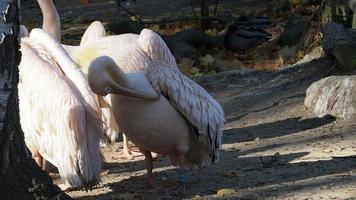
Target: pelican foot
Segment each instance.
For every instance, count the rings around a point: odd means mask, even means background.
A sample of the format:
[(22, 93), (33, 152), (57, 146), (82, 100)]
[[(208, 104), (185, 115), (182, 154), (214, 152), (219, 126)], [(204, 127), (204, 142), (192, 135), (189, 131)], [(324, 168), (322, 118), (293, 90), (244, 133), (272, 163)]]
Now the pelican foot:
[(135, 159), (133, 158), (137, 156), (142, 156), (143, 154), (141, 152), (129, 151), (124, 150), (123, 155), (124, 153), (124, 155), (127, 159), (131, 160)]
[(186, 191), (186, 181), (187, 183), (186, 178), (186, 176), (184, 174), (180, 174), (179, 176), (179, 180), (180, 186), (178, 191), (180, 195), (181, 194), (184, 198), (185, 197)]
[(71, 190), (75, 188), (68, 184), (70, 183), (67, 182), (63, 184), (59, 184), (58, 186), (62, 191), (66, 192)]
[(146, 184), (148, 189), (155, 189), (154, 178), (152, 177), (148, 177), (147, 180)]

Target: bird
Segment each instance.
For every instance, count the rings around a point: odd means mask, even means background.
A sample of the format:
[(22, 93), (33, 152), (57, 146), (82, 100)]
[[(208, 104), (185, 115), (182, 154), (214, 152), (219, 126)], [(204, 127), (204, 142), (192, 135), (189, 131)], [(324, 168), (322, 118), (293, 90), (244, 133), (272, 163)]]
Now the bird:
[[(222, 141), (222, 132), (224, 125), (224, 112), (220, 104), (209, 95), (203, 88), (180, 72), (176, 66), (171, 66), (165, 63), (158, 61), (150, 61), (144, 72), (128, 73), (124, 73), (114, 60), (106, 56), (101, 56), (93, 61), (90, 65), (88, 72), (88, 80), (91, 90), (98, 95), (105, 96), (111, 93), (113, 112), (116, 120), (119, 126), (134, 144), (138, 147), (145, 157), (147, 168), (147, 185), (150, 187), (154, 186), (154, 180), (152, 172), (153, 163), (151, 151), (162, 155), (168, 155), (173, 165), (179, 166), (181, 170), (188, 168), (197, 168), (204, 167), (219, 160), (219, 151)], [(185, 177), (182, 173), (179, 180), (182, 182), (183, 194), (185, 186)]]
[(90, 187), (100, 182), (101, 159), (101, 154), (99, 142), (103, 135), (102, 122), (98, 116), (92, 104), (95, 103), (95, 96), (90, 90), (88, 86), (88, 82), (84, 74), (70, 58), (55, 38), (45, 32), (41, 29), (35, 29), (32, 30), (29, 36), (21, 39), (21, 51), (22, 55), (19, 67), (19, 73), (18, 92), (19, 98), (20, 120), (21, 126), (24, 133), (25, 142), (37, 164), (41, 167), (44, 158), (58, 168), (59, 173), (64, 182), (59, 187), (64, 190), (75, 187)]
[[(85, 32), (82, 38), (79, 46), (67, 45), (62, 44), (63, 48), (67, 51), (69, 55), (80, 67), (86, 74), (89, 66), (89, 64), (96, 58), (102, 56), (110, 56), (125, 73), (144, 71), (147, 65), (145, 64), (153, 60), (158, 60), (164, 62), (169, 65), (177, 66), (176, 62), (174, 57), (161, 37), (156, 33), (149, 29), (143, 29), (140, 34), (133, 34), (129, 33), (125, 34), (106, 36), (105, 28), (100, 21), (93, 21)], [(52, 0), (38, 0), (38, 4), (49, 4), (40, 6), (43, 16), (43, 29), (48, 32), (60, 41), (60, 22), (58, 14)], [(109, 119), (113, 119), (112, 114), (110, 111), (110, 97), (103, 98), (99, 98), (99, 102), (101, 102), (102, 110), (104, 117), (104, 121), (108, 124), (108, 129), (106, 132), (109, 138), (115, 139), (119, 128), (114, 120), (105, 121)], [(131, 160), (133, 152), (129, 151), (127, 138), (124, 134), (124, 154)]]
[(227, 33), (224, 38), (224, 45), (226, 49), (239, 53), (243, 53), (247, 50), (257, 46), (270, 39), (271, 39), (272, 35), (262, 29), (270, 24), (270, 22), (267, 18), (261, 17), (257, 17), (251, 19), (245, 16), (240, 16), (233, 24), (228, 27)]

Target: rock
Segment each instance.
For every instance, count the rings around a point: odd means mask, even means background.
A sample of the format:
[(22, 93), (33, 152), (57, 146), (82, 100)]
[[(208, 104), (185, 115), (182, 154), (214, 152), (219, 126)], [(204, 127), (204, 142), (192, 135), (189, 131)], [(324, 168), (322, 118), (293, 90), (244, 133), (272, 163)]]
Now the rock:
[(116, 34), (133, 33), (139, 34), (144, 27), (142, 24), (137, 21), (133, 21), (128, 19), (117, 19), (116, 21), (108, 23), (107, 26), (109, 31)]
[(321, 47), (317, 47), (315, 48), (308, 54), (303, 57), (304, 58), (300, 60), (295, 64), (301, 64), (309, 62), (315, 59), (317, 59), (321, 57), (325, 56), (323, 49)]
[(300, 40), (304, 32), (307, 28), (309, 25), (310, 19), (309, 21), (307, 17), (293, 17), (289, 18), (285, 27), (285, 30), (281, 35), (279, 39), (279, 44), (282, 46), (288, 45), (289, 46), (293, 46), (297, 44)]
[(319, 117), (321, 117), (329, 114), (339, 118), (346, 119), (352, 119), (356, 118), (356, 76), (332, 76), (320, 80), (312, 84), (307, 90), (305, 99), (304, 104), (308, 109), (312, 111)]
[(356, 60), (354, 55), (356, 55), (356, 44), (355, 40), (356, 33), (343, 28), (343, 25), (333, 22), (329, 22), (323, 29), (323, 37), (324, 35), (323, 44), (323, 48), (326, 53), (333, 56), (337, 61), (342, 69), (347, 72), (352, 72), (356, 70)]

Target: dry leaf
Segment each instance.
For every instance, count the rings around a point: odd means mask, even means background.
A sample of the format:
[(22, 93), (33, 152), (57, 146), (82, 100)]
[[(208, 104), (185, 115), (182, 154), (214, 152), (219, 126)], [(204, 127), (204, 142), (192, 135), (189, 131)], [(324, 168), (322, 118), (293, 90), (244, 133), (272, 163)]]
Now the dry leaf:
[(209, 65), (211, 65), (214, 61), (215, 60), (213, 56), (209, 54), (207, 54), (204, 56), (199, 57), (199, 61), (200, 65), (204, 66), (205, 67), (209, 67)]
[(193, 199), (194, 200), (201, 200), (203, 198), (199, 195), (195, 195)]
[(99, 174), (102, 176), (104, 176), (108, 174), (109, 172), (109, 170), (104, 170), (106, 171), (103, 171)]
[(183, 57), (176, 61), (178, 61), (178, 66), (181, 72), (185, 74), (191, 74), (191, 71), (195, 62), (195, 61), (189, 58), (188, 58)]
[(217, 191), (217, 195), (222, 196), (226, 196), (238, 193), (235, 191), (237, 190), (231, 189), (219, 189), (221, 190)]

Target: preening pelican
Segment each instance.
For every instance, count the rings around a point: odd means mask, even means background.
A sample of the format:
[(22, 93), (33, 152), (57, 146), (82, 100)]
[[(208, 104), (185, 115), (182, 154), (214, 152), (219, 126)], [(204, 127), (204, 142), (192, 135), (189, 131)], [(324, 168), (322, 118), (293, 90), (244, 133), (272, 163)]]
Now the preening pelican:
[[(151, 60), (155, 60), (163, 62), (171, 66), (177, 66), (175, 59), (166, 45), (160, 36), (154, 32), (148, 29), (143, 29), (140, 35), (134, 34), (125, 34), (109, 36), (106, 36), (104, 25), (97, 21), (90, 25), (84, 34), (81, 40), (80, 46), (63, 45), (63, 46), (70, 56), (82, 69), (86, 73), (91, 62), (96, 58), (103, 56), (110, 56), (122, 70), (127, 73), (143, 71)], [(38, 0), (38, 4), (49, 4), (40, 6), (43, 14), (43, 29), (53, 35), (60, 36), (60, 23), (57, 11), (52, 1), (53, 0)], [(109, 119), (113, 119), (109, 97), (106, 97), (101, 105), (102, 107), (103, 119), (109, 127), (106, 133), (111, 140), (117, 137), (118, 127), (115, 121)], [(131, 155), (128, 146), (128, 141), (124, 134), (124, 152), (130, 159)]]
[(95, 100), (96, 96), (90, 91), (86, 77), (74, 63), (55, 39), (40, 29), (33, 29), (30, 34), (29, 38), (23, 38), (21, 44), (22, 59), (19, 68), (19, 81), (18, 85), (19, 97), (20, 119), (21, 124), (24, 134), (26, 143), (37, 163), (41, 166), (43, 158), (50, 162), (57, 167), (60, 174), (65, 183), (61, 188), (65, 189), (69, 187), (88, 187), (100, 182), (101, 156), (99, 142), (102, 133), (102, 123), (95, 110)]
[(156, 61), (149, 62), (146, 72), (129, 73), (125, 74), (116, 64), (111, 58), (103, 56), (94, 60), (89, 67), (88, 76), (89, 85), (93, 92), (99, 95), (104, 96), (108, 94), (112, 94), (112, 105), (115, 118), (119, 126), (127, 135), (145, 156), (147, 167), (147, 181), (148, 185), (153, 185), (153, 177), (152, 172), (153, 164), (151, 152), (155, 152), (164, 155), (168, 155), (173, 164), (183, 168), (190, 167), (203, 167), (218, 160), (218, 150), (221, 146), (222, 138), (222, 131), (224, 123), (224, 114), (222, 108), (204, 89), (184, 75), (174, 66), (170, 66), (164, 63)]

